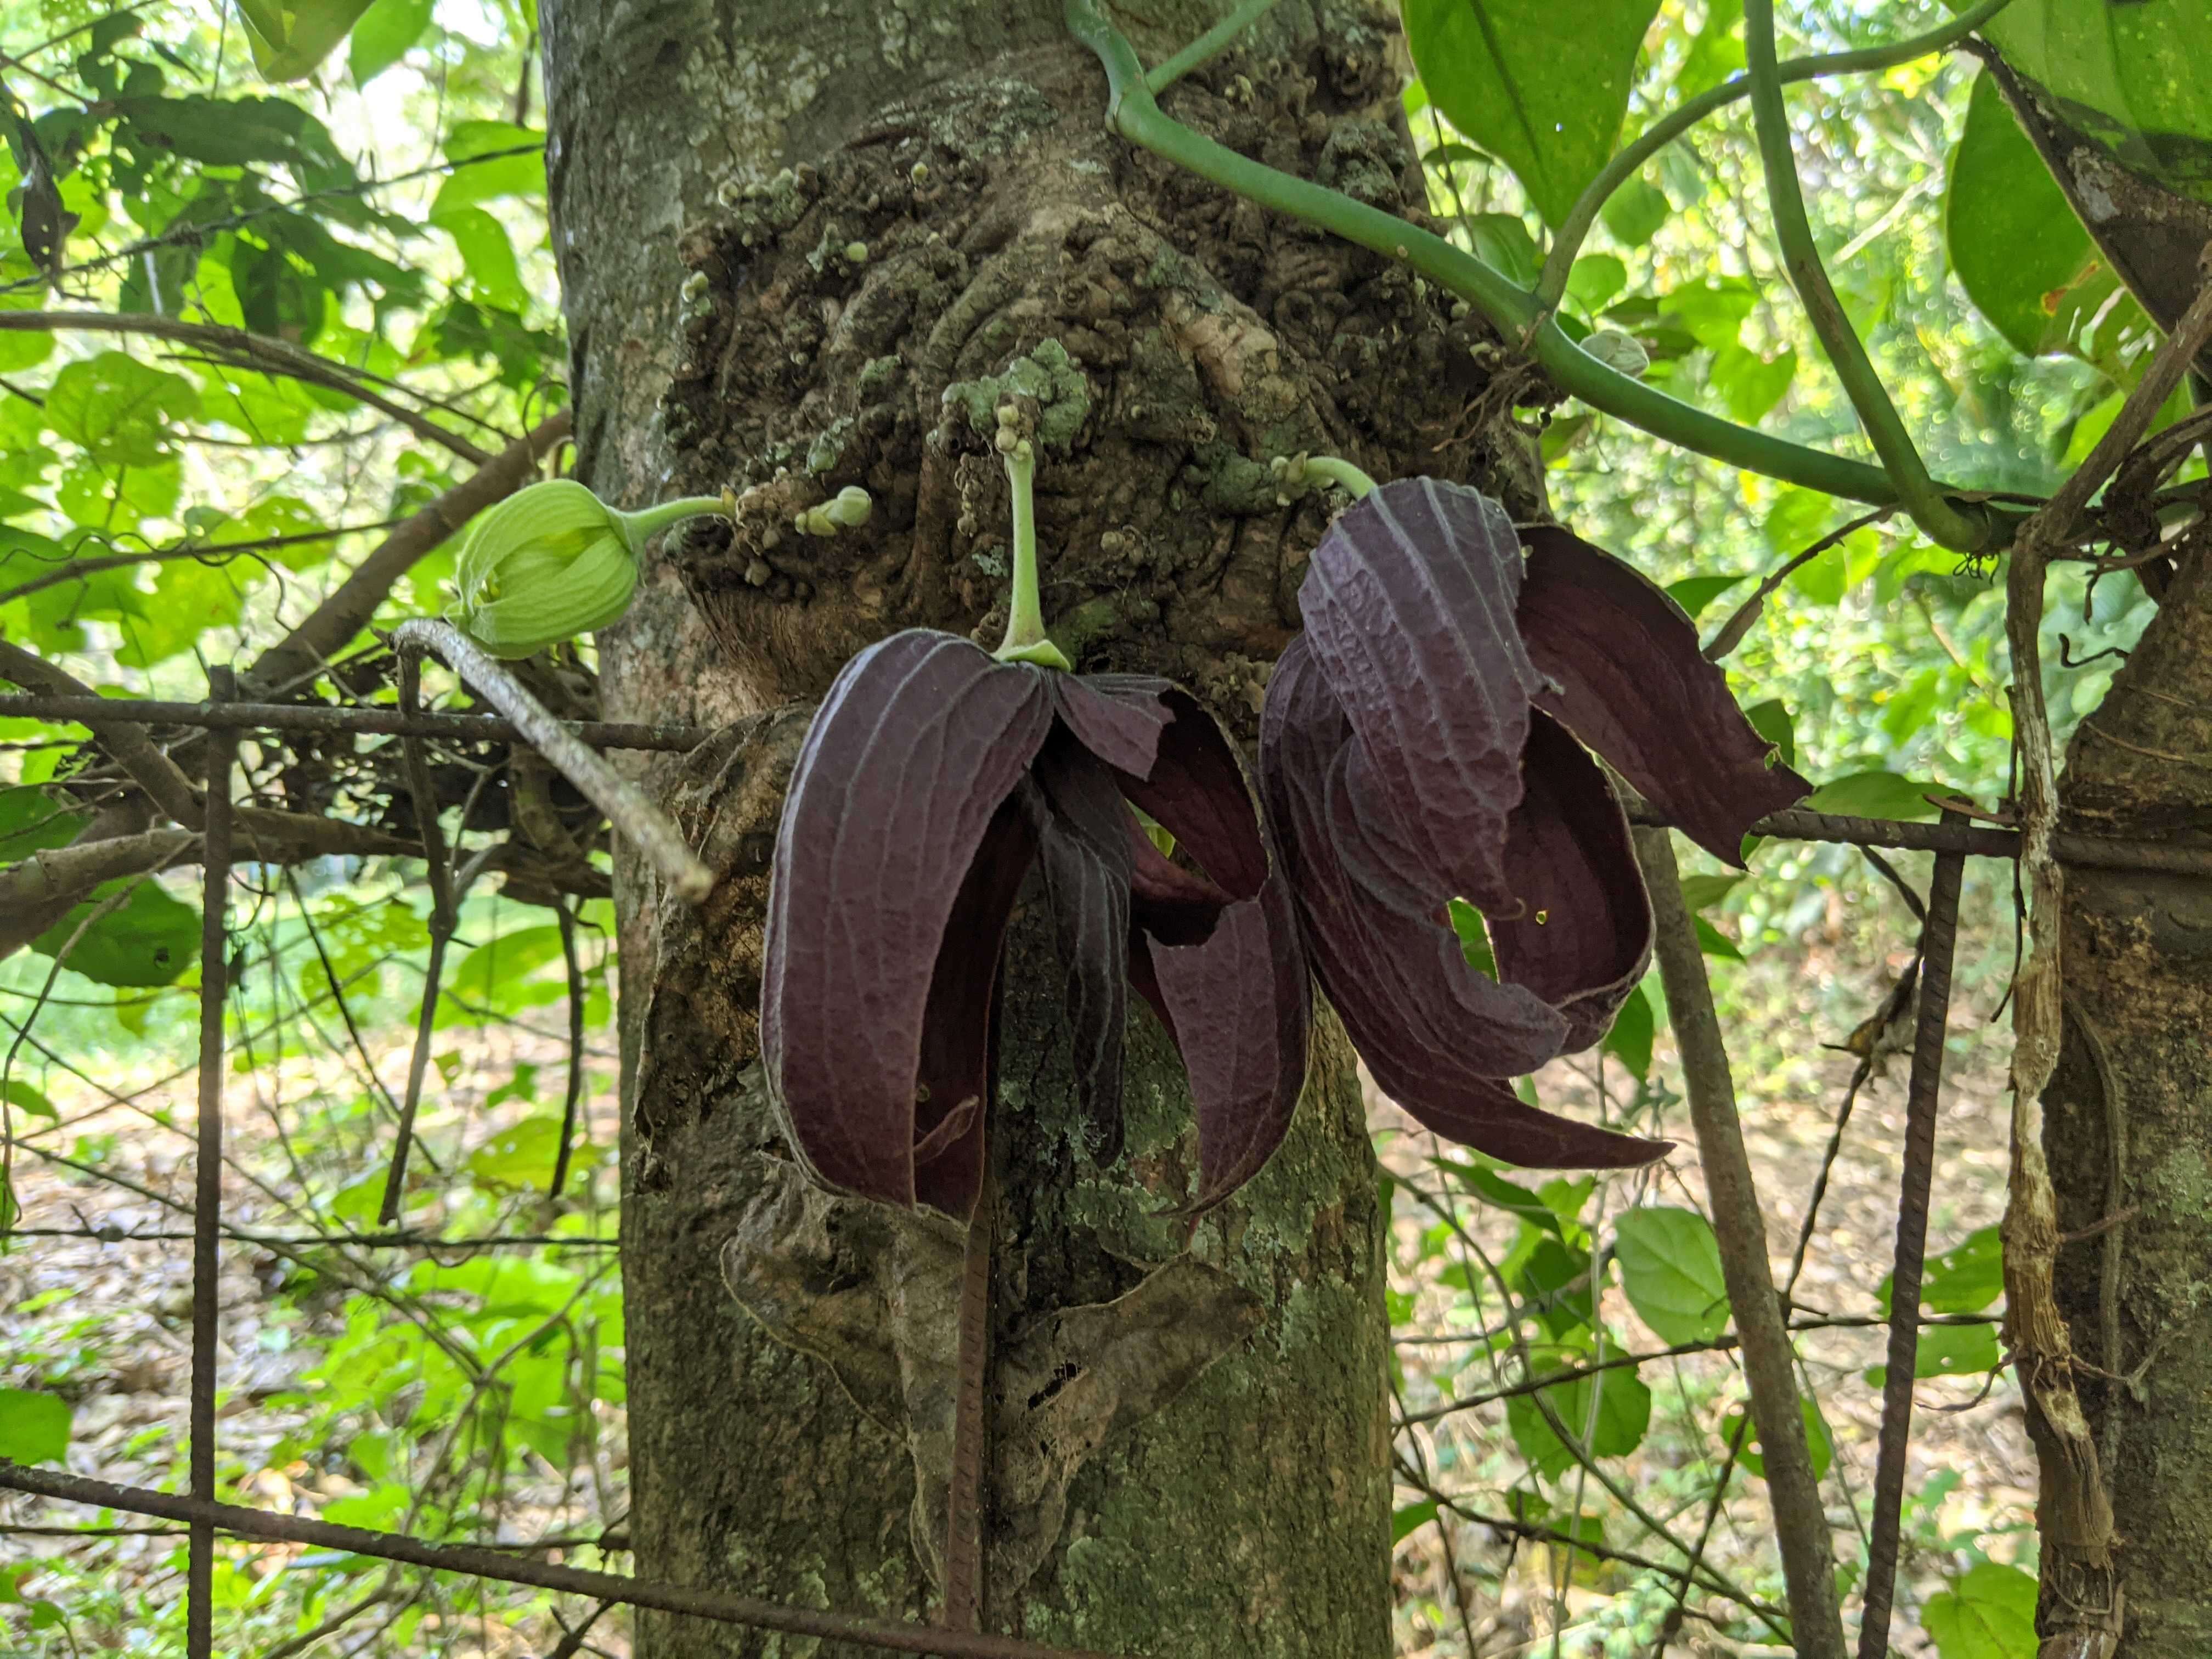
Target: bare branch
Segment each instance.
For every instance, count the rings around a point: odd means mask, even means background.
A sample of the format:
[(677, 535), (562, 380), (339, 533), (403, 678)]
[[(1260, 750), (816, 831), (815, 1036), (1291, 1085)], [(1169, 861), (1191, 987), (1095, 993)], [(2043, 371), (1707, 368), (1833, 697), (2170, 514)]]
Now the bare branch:
[(1728, 1061), (1698, 939), (1684, 899), (1668, 830), (1636, 830), (1637, 848), (1651, 898), (1657, 958), (1682, 1064), (1731, 1310), (1740, 1335), (1752, 1415), (1759, 1435), (1798, 1653), (1806, 1659), (1844, 1659), (1846, 1651), (1836, 1593), (1832, 1544), (1811, 1460), (1794, 1369), (1794, 1352), (1772, 1279), (1764, 1218), (1742, 1137)]

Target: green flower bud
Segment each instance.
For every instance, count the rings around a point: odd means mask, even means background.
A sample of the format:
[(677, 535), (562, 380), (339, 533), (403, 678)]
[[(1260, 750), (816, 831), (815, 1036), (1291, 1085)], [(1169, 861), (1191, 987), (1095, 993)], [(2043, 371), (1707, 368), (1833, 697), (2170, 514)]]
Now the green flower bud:
[(730, 512), (724, 498), (687, 498), (633, 514), (609, 507), (579, 482), (564, 479), (533, 483), (481, 514), (461, 550), (455, 577), (456, 603), (447, 608), (447, 617), (495, 655), (517, 659), (562, 641), (609, 625), (626, 612), (636, 586), (640, 553), (650, 535), (686, 518)]

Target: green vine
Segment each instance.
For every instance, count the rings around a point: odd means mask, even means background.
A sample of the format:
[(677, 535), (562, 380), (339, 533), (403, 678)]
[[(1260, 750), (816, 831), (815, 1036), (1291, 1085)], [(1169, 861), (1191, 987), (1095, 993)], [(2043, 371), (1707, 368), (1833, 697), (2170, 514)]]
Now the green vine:
[(1873, 465), (1797, 445), (1698, 410), (1603, 364), (1570, 338), (1530, 293), (1465, 249), (1378, 209), (1252, 160), (1193, 131), (1158, 108), (1134, 49), (1092, 0), (1066, 0), (1065, 15), (1072, 34), (1097, 57), (1109, 79), (1109, 128), (1203, 179), (1405, 264), (1478, 309), (1503, 334), (1522, 341), (1560, 391), (1674, 445), (1744, 470), (1874, 506), (1903, 505), (1940, 543), (1987, 552), (2008, 542), (2015, 518), (1993, 509), (1985, 520), (1954, 507), (1920, 468), (1926, 501), (1914, 501), (1886, 465)]
[(1969, 553), (1984, 550), (1992, 539), (1990, 519), (1979, 507), (1954, 503), (1935, 483), (1826, 274), (1806, 211), (1796, 167), (1776, 49), (1772, 0), (1746, 0), (1744, 16), (1747, 80), (1774, 226), (1786, 270), (1816, 335), (1902, 502), (1921, 530), (1941, 545)]
[[(1537, 301), (1547, 311), (1556, 307), (1564, 295), (1572, 265), (1594, 222), (1610, 198), (1656, 155), (1697, 125), (1751, 94), (1749, 78), (1739, 76), (1690, 99), (1656, 121), (1614, 155), (1583, 190), (1558, 228), (1534, 290)], [(2013, 0), (1982, 0), (1980, 3), (1943, 25), (1893, 45), (1793, 59), (1778, 65), (1778, 78), (1785, 84), (1841, 74), (1872, 72), (1901, 65), (1956, 46), (2011, 3)]]

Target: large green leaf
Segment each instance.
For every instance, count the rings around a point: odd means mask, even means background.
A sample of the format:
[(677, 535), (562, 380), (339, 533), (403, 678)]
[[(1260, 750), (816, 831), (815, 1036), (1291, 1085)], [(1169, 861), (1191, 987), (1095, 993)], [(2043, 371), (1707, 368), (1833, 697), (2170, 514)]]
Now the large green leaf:
[(544, 133), (507, 122), (478, 120), (457, 123), (447, 137), (444, 151), (453, 169), (441, 184), (429, 215), (434, 222), (441, 222), (456, 210), (502, 197), (516, 196), (542, 199), (545, 190)]
[[(1554, 1480), (1576, 1464), (1574, 1454), (1553, 1430), (1537, 1401), (1540, 1398), (1574, 1437), (1588, 1437), (1588, 1450), (1595, 1457), (1622, 1456), (1637, 1449), (1649, 1424), (1651, 1395), (1633, 1366), (1623, 1365), (1528, 1395), (1514, 1395), (1506, 1401), (1509, 1428), (1517, 1447), (1541, 1476)], [(1531, 1356), (1540, 1376), (1548, 1369), (1565, 1369), (1591, 1363), (1597, 1358), (1594, 1347), (1539, 1348)], [(1610, 1340), (1604, 1349), (1608, 1359), (1626, 1352)]]
[(1923, 1612), (1923, 1628), (1936, 1644), (1940, 1659), (2032, 1659), (2039, 1646), (2033, 1620), (2039, 1590), (2035, 1578), (2016, 1567), (1984, 1561), (1973, 1566), (1948, 1590), (1929, 1598)]
[(374, 0), (353, 28), (349, 63), (349, 70), (356, 86), (364, 86), (398, 61), (419, 41), (430, 25), (434, 0)]
[(69, 1402), (57, 1395), (15, 1389), (0, 1389), (0, 1456), (24, 1464), (62, 1461), (66, 1455), (72, 1413)]
[(2069, 351), (2121, 378), (2124, 363), (2148, 337), (2149, 321), (2132, 296), (2115, 296), (2118, 280), (2081, 226), (2035, 149), (2006, 106), (1992, 77), (1984, 73), (1974, 84), (1963, 133), (1950, 161), (1945, 227), (1952, 267), (1976, 307), (2015, 349), (2028, 356)]
[[(2067, 123), (2105, 144), (2124, 165), (2168, 190), (2212, 204), (2212, 82), (2205, 73), (2212, 59), (2212, 9), (2201, 0), (2015, 0), (1984, 28), (2013, 68), (2049, 95)], [(1954, 9), (1964, 9), (1968, 0), (1951, 0)]]
[(76, 810), (59, 795), (37, 787), (0, 787), (0, 862), (14, 862), (40, 850), (68, 844), (89, 820), (89, 814)]
[(1713, 1340), (1726, 1328), (1730, 1316), (1717, 1241), (1711, 1227), (1703, 1216), (1686, 1208), (1655, 1206), (1630, 1208), (1616, 1220), (1613, 1251), (1621, 1270), (1623, 1288), (1635, 1310), (1663, 1341), (1674, 1345)]
[[(156, 881), (138, 878), (123, 903), (90, 925), (67, 955), (65, 966), (99, 982), (118, 987), (158, 988), (173, 983), (196, 959), (200, 928), (199, 910), (170, 896)], [(59, 922), (33, 941), (30, 949), (50, 958), (60, 952), (100, 902), (126, 884), (117, 882), (95, 889), (90, 899), (72, 908)]]
[(107, 351), (65, 366), (55, 377), (47, 398), (46, 417), (56, 431), (82, 447), (94, 459), (106, 466), (153, 467), (171, 459), (173, 422), (196, 416), (201, 408), (197, 387), (185, 377), (152, 368), (119, 351)]
[(1556, 225), (1612, 154), (1626, 113), (1638, 51), (1658, 8), (1656, 0), (1582, 0), (1564, 6), (1554, 0), (1404, 0), (1403, 15), (1410, 47), (1431, 100), (1460, 131), (1510, 165), (1545, 221)]

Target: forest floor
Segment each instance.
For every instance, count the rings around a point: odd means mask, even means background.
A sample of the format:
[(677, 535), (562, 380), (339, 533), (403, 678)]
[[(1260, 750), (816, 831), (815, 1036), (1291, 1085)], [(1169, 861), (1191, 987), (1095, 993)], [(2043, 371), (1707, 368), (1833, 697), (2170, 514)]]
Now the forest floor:
[[(600, 1565), (592, 1541), (623, 1519), (620, 1387), (578, 1389), (565, 1439), (501, 1448), (498, 1479), (467, 1484), (500, 1422), (405, 1371), (366, 1328), (410, 1321), (495, 1368), (556, 1327), (571, 1346), (557, 1370), (574, 1380), (584, 1309), (617, 1321), (611, 1250), (598, 1245), (483, 1251), (426, 1264), (422, 1253), (322, 1239), (372, 1237), (390, 1113), (329, 1053), (273, 1060), (231, 1077), (225, 1223), (264, 1240), (223, 1253), (221, 1449), (239, 1502), (374, 1525), (443, 1526), (477, 1539), (573, 1540), (553, 1558)], [(45, 1073), (58, 1123), (15, 1118), (46, 1157), (19, 1146), (13, 1171), (25, 1235), (0, 1255), (0, 1385), (56, 1390), (74, 1403), (68, 1467), (113, 1481), (180, 1486), (190, 1365), (192, 1080), (120, 1068), (96, 1082)], [(1799, 948), (1771, 945), (1740, 966), (1716, 964), (1778, 1279), (1784, 1275), (1853, 1062), (1825, 1048), (1870, 1011), (1906, 953), (1850, 917)], [(611, 1233), (612, 1055), (594, 1054), (581, 1192), (552, 1207), (531, 1192), (526, 1127), (559, 1103), (564, 1048), (556, 1007), (466, 1035), (435, 1075), (424, 1132), (438, 1164), (408, 1224), (477, 1236)], [(220, 1588), (238, 1654), (521, 1656), (561, 1643), (548, 1599), (355, 1564), (343, 1576), (307, 1574), (332, 1558), (258, 1547), (231, 1554)], [(1667, 1600), (1665, 1577), (1464, 1526), (1453, 1537), (1465, 1613), (1450, 1593), (1438, 1528), (1414, 1525), (1397, 1551), (1400, 1652), (1454, 1656), (1565, 1653), (1650, 1652), (1609, 1636), (1648, 1627)], [(1965, 1565), (1984, 1557), (2033, 1566), (2033, 1469), (2012, 1381), (1986, 1375), (1918, 1384), (1896, 1650), (1929, 1653), (1915, 1609)], [(33, 1654), (173, 1651), (184, 1553), (177, 1528), (0, 1497), (0, 1596), (60, 1608), (68, 1637), (24, 1628), (24, 1606), (0, 1606), (0, 1626)], [(1970, 932), (1962, 952), (1930, 1226), (1930, 1255), (1996, 1222), (2003, 1202), (2006, 1032), (1989, 1025), (2009, 963), (2010, 940)], [(1906, 1066), (1901, 1056), (1860, 1093), (1821, 1207), (1796, 1299), (1802, 1316), (1872, 1316), (1893, 1242)], [(1678, 1537), (1696, 1538), (1740, 1386), (1731, 1355), (1714, 1352), (1645, 1364), (1650, 1428), (1609, 1471)], [(1863, 1374), (1882, 1359), (1881, 1328), (1809, 1330), (1800, 1346), (1836, 1452), (1824, 1486), (1847, 1575), (1862, 1558), (1881, 1395)], [(1439, 1282), (1449, 1259), (1418, 1249), (1431, 1216), (1400, 1194), (1397, 1335), (1407, 1407), (1437, 1403), (1493, 1379), (1463, 1345), (1468, 1298)], [(1503, 1407), (1492, 1403), (1421, 1425), (1401, 1446), (1480, 1510), (1530, 1480)], [(1738, 1473), (1704, 1559), (1758, 1598), (1782, 1601), (1761, 1482)], [(1595, 1238), (1632, 1201), (1703, 1207), (1693, 1152), (1685, 1149), (1646, 1179), (1601, 1184), (1583, 1215)], [(1609, 1546), (1674, 1559), (1594, 1482), (1569, 1473), (1547, 1485), (1556, 1514), (1601, 1513)], [(1431, 1143), (1382, 1101), (1373, 1103), (1386, 1164), (1419, 1185)], [(1667, 1346), (1638, 1321), (1614, 1280), (1599, 1306), (1609, 1334), (1639, 1352)], [(1537, 1080), (1547, 1103), (1595, 1100), (1588, 1058), (1559, 1064)], [(1516, 1223), (1501, 1212), (1465, 1206), (1463, 1225), (1496, 1255), (1511, 1246)], [(1674, 1652), (1762, 1652), (1692, 1617)], [(627, 1655), (626, 1619), (615, 1610), (572, 1652)], [(405, 1033), (370, 1043), (386, 1088), (404, 1085)], [(375, 1468), (416, 1413), (405, 1467)], [(22, 1532), (21, 1528), (119, 1528), (98, 1539)], [(499, 1371), (508, 1408), (538, 1383)], [(1664, 1122), (1687, 1142), (1686, 1113), (1674, 1103)], [(1673, 1066), (1662, 1025), (1654, 1078)]]

